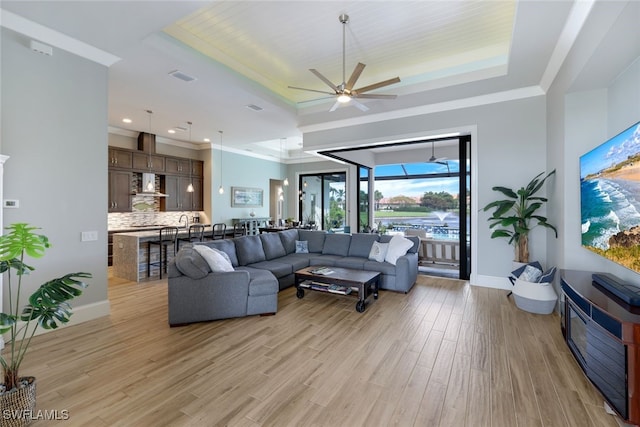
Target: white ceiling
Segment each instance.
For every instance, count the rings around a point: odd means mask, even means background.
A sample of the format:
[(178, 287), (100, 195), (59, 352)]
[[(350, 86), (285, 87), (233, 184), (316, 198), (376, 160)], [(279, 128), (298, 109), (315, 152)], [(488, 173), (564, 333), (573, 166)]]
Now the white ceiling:
[[(109, 68), (109, 124), (113, 130), (152, 132), (161, 137), (201, 143), (206, 136), (217, 146), (222, 129), (224, 147), (279, 159), (281, 143), (295, 159), (302, 140), (300, 126), (332, 126), (332, 121), (365, 120), (368, 115), (395, 114), (404, 109), (506, 91), (543, 86), (551, 81), (562, 57), (562, 47), (570, 46), (573, 1), (508, 1), (216, 1), (86, 1), (2, 1), (3, 25), (21, 32), (22, 23), (5, 25), (22, 17), (120, 58)], [(308, 70), (314, 67), (335, 84), (342, 83), (342, 25), (337, 18), (342, 12), (351, 16), (346, 28), (346, 79), (359, 61), (367, 64), (356, 87), (399, 76), (402, 82), (371, 92), (399, 95), (395, 100), (361, 100), (370, 109), (366, 113), (349, 105), (329, 113), (333, 98), (309, 103), (319, 94), (288, 89), (288, 85), (320, 90), (330, 89)], [(191, 82), (181, 81), (167, 74), (175, 69), (197, 78)], [(188, 130), (169, 135), (169, 128), (188, 128), (187, 121), (193, 122), (190, 139)], [(53, 38), (39, 40), (57, 47), (64, 45)], [(133, 124), (122, 123), (124, 116), (133, 119)], [(246, 106), (256, 105), (263, 110), (254, 111)]]

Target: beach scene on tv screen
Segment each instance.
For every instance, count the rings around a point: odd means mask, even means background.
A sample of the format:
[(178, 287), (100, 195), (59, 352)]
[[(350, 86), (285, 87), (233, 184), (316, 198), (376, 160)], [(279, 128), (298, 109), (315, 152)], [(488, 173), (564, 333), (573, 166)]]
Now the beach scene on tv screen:
[(604, 257), (635, 271), (640, 273), (640, 121), (634, 125), (584, 155), (580, 159), (580, 179), (582, 246)]

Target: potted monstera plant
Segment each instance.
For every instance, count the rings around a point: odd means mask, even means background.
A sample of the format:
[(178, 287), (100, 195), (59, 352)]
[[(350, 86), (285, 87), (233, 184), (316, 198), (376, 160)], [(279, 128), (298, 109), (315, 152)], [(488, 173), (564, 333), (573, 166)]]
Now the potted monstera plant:
[(40, 258), (44, 256), (45, 250), (51, 246), (46, 236), (37, 233), (38, 228), (25, 223), (15, 223), (6, 228), (9, 232), (0, 237), (0, 273), (6, 273), (4, 284), (8, 298), (8, 312), (0, 312), (0, 333), (6, 334), (8, 340), (4, 349), (0, 356), (3, 377), (0, 386), (0, 406), (3, 410), (0, 426), (10, 425), (12, 426), (30, 424), (30, 415), (35, 407), (35, 377), (22, 377), (19, 371), (32, 339), (38, 327), (51, 330), (69, 321), (72, 312), (69, 301), (78, 296), (87, 285), (83, 280), (92, 277), (90, 273), (79, 272), (52, 279), (43, 284), (31, 294), (26, 302), (21, 306), (23, 279), (36, 269), (26, 263), (26, 258)]
[(490, 228), (494, 230), (490, 238), (507, 238), (509, 243), (515, 246), (515, 263), (529, 263), (529, 252), (528, 237), (531, 230), (538, 225), (553, 230), (557, 239), (557, 231), (556, 227), (548, 223), (547, 218), (536, 213), (549, 199), (536, 195), (549, 177), (555, 174), (555, 169), (545, 176), (543, 172), (534, 177), (526, 186), (516, 190), (507, 187), (499, 186), (491, 188), (506, 197), (505, 199), (497, 200), (490, 203), (483, 208), (484, 212), (493, 208), (492, 216), (488, 218)]

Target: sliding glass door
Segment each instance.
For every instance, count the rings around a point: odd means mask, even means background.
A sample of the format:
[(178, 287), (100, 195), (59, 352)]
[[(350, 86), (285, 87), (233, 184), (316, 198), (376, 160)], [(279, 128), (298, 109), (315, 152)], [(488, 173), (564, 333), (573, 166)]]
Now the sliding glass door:
[(299, 180), (299, 206), (300, 220), (304, 225), (308, 225), (312, 228), (335, 231), (343, 231), (346, 223), (346, 202), (347, 198), (346, 185), (346, 172), (337, 172), (335, 173), (325, 173), (304, 175), (300, 175)]
[(369, 207), (369, 191), (371, 172), (371, 168), (360, 166), (358, 167), (359, 173), (358, 186), (357, 190), (358, 192), (358, 221), (357, 232), (369, 232), (371, 228), (370, 224), (371, 218)]

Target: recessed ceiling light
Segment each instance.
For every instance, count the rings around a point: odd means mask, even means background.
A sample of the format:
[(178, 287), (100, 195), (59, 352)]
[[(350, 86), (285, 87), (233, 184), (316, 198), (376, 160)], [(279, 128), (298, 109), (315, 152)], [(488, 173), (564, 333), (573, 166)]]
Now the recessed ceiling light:
[(168, 133), (173, 134), (177, 133), (176, 132), (174, 129), (170, 129), (169, 128)]
[(124, 118), (123, 117), (122, 122), (129, 124), (132, 123), (132, 120), (129, 118)]
[(210, 139), (208, 138), (204, 138), (204, 142), (210, 142)]

